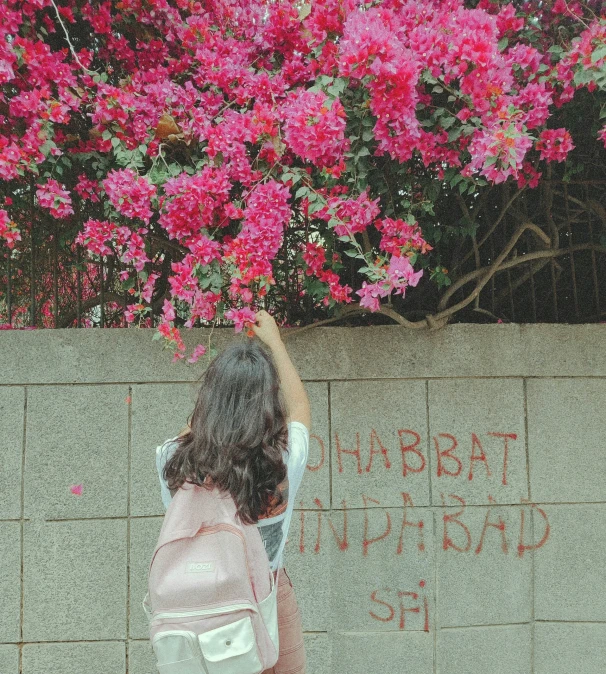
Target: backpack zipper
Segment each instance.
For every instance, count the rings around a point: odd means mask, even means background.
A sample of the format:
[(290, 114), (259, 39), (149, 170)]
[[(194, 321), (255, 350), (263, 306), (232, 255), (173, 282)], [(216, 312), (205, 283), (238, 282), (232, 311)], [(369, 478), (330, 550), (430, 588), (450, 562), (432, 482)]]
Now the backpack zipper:
[[(219, 524), (207, 528), (203, 531), (203, 527), (200, 528), (193, 537), (210, 534), (220, 530), (225, 530), (230, 531), (238, 536), (241, 540), (243, 544), (245, 553), (247, 571), (250, 580), (251, 577), (247, 546), (244, 535), (237, 527), (227, 524)], [(148, 568), (148, 584), (149, 582), (149, 577), (153, 563), (157, 554), (161, 547), (163, 547), (169, 543), (184, 539), (189, 537), (185, 536), (168, 541), (155, 550), (151, 561)]]
[(235, 612), (242, 610), (249, 610), (258, 613), (257, 609), (251, 602), (247, 602), (208, 609), (202, 609), (190, 611), (176, 612), (165, 612), (157, 614), (153, 617), (152, 622), (162, 619), (175, 617), (175, 618), (199, 616), (204, 616)]

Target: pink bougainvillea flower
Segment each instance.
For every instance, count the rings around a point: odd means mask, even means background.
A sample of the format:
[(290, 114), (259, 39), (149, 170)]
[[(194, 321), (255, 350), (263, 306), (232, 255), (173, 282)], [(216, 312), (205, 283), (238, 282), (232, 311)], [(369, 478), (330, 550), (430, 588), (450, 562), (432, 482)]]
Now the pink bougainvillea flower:
[(201, 356), (205, 354), (207, 350), (206, 346), (199, 344), (195, 348), (191, 356), (187, 361), (192, 364), (196, 362)]
[(349, 140), (345, 138), (346, 116), (344, 108), (339, 99), (330, 100), (324, 92), (314, 92), (307, 90), (299, 90), (289, 98), (283, 107), (284, 120), (284, 138), (287, 144), (302, 158), (320, 167), (331, 167), (338, 164), (349, 147)]
[(365, 280), (362, 284), (362, 288), (355, 293), (361, 296), (360, 306), (367, 308), (372, 312), (380, 311), (380, 304), (379, 297), (387, 295), (386, 294), (379, 283), (368, 284)]
[(9, 249), (13, 249), (16, 241), (21, 240), (21, 236), (19, 231), (16, 227), (16, 225), (10, 218), (7, 211), (3, 209), (0, 209), (0, 239), (4, 239)]
[(39, 204), (45, 208), (49, 209), (52, 215), (58, 218), (62, 218), (74, 213), (70, 194), (54, 179), (49, 179), (44, 185), (38, 184), (36, 194)]
[(77, 485), (72, 485), (70, 488), (71, 493), (77, 495), (82, 495), (83, 486), (84, 485), (81, 484)]
[(568, 130), (561, 128), (559, 129), (547, 129), (541, 132), (538, 140), (536, 144), (536, 149), (540, 151), (540, 158), (544, 160), (561, 162), (565, 160), (569, 152), (575, 147), (570, 134)]
[(163, 305), (163, 316), (166, 321), (174, 321), (176, 317), (175, 309), (172, 303), (166, 298)]
[(404, 294), (405, 287), (410, 286), (415, 288), (423, 274), (423, 269), (415, 272), (407, 256), (392, 256), (389, 263), (387, 271), (387, 276), (395, 290), (397, 294)]
[(237, 309), (233, 308), (226, 311), (224, 315), (227, 320), (234, 321), (236, 332), (241, 332), (246, 325), (249, 324), (254, 323), (256, 319), (256, 313), (246, 306), (245, 308)]
[(337, 197), (330, 198), (328, 201), (328, 206), (334, 213), (339, 222), (334, 229), (336, 234), (340, 236), (357, 233), (364, 231), (368, 226), (380, 213), (380, 209), (378, 205), (380, 199), (370, 200), (366, 189), (355, 199), (344, 199)]
[(148, 182), (147, 178), (140, 176), (131, 169), (111, 170), (106, 179), (101, 182), (111, 203), (118, 212), (126, 217), (133, 218), (139, 218), (148, 224), (153, 212), (150, 206), (151, 199), (156, 195), (156, 187)]
[(99, 190), (99, 186), (96, 181), (88, 179), (85, 174), (81, 174), (78, 178), (78, 182), (74, 188), (74, 191), (84, 200), (89, 200), (94, 203), (100, 201), (98, 194)]

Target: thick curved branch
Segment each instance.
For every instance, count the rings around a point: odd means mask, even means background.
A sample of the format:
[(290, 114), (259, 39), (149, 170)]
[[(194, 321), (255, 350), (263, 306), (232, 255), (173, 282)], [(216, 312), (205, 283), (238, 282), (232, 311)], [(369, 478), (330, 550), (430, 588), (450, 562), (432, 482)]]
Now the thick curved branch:
[[(62, 316), (57, 327), (62, 328), (70, 327), (73, 321), (77, 319), (77, 310), (72, 310), (67, 314)], [(100, 304), (100, 294), (82, 301), (80, 308), (81, 313), (90, 309)], [(104, 297), (104, 304), (110, 302), (114, 302), (121, 305), (124, 301), (124, 297), (110, 291), (104, 291), (103, 295)]]
[[(505, 216), (516, 199), (523, 193), (526, 188), (522, 188), (515, 193), (508, 201), (502, 209), (499, 215), (488, 231), (477, 244), (477, 248), (480, 249), (496, 229)], [(462, 260), (452, 267), (452, 271), (453, 271), (463, 265), (474, 253), (474, 248), (464, 256)]]
[[(498, 269), (511, 251), (523, 233), (527, 230), (531, 231), (542, 241), (548, 246), (550, 243), (550, 239), (540, 228), (532, 223), (525, 223), (518, 228), (493, 264), (486, 268), (482, 268), (469, 273), (464, 276), (451, 286), (441, 299), (437, 309), (440, 311), (446, 307), (448, 301), (453, 294), (462, 287), (475, 278), (485, 276), (478, 283), (475, 289), (468, 300), (464, 300), (461, 308), (473, 300)], [(437, 314), (442, 317), (442, 312)]]

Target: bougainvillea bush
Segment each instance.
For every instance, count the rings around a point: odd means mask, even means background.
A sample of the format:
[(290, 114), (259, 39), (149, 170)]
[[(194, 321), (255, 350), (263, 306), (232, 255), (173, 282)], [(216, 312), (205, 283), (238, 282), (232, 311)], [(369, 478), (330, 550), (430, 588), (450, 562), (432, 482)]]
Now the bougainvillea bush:
[[(174, 360), (186, 357), (180, 329), (228, 320), (241, 331), (260, 306), (294, 305), (324, 307), (328, 315), (349, 304), (373, 312), (385, 311), (428, 276), (440, 287), (450, 283), (448, 271), (434, 255), (436, 223), (434, 203), (441, 189), (472, 196), (485, 186), (509, 181), (533, 189), (547, 166), (564, 162), (575, 144), (568, 127), (555, 125), (557, 111), (570, 104), (580, 88), (599, 98), (593, 125), (595, 143), (606, 143), (606, 128), (599, 123), (602, 90), (606, 89), (606, 21), (599, 2), (553, 1), (514, 2), (446, 0), (325, 0), (313, 3), (263, 0), (125, 0), (89, 3), (82, 0), (5, 0), (0, 6), (0, 243), (17, 254), (34, 222), (52, 223), (52, 243), (75, 254), (77, 246), (116, 275), (115, 292), (127, 291), (132, 299), (124, 308), (108, 300), (129, 324), (152, 327), (152, 307), (162, 307), (157, 335), (175, 350)], [(73, 279), (62, 283), (62, 298), (69, 296)], [(200, 344), (188, 360), (193, 363), (205, 350)], [(83, 296), (94, 292), (87, 276)], [(50, 315), (50, 298), (40, 311)]]

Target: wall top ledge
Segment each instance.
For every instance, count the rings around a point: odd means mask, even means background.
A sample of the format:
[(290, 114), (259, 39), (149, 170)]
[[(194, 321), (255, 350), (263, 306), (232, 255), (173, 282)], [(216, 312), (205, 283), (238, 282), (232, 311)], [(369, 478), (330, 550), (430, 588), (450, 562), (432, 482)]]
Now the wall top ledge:
[[(554, 377), (571, 376), (606, 377), (606, 324), (565, 325), (559, 324), (455, 324), (435, 331), (413, 330), (400, 326), (355, 327), (321, 327), (290, 335), (296, 328), (284, 329), (285, 343), (304, 380), (377, 379), (409, 379), (450, 377)], [(204, 357), (192, 366), (182, 360), (172, 364), (172, 352), (163, 349), (162, 340), (152, 341), (156, 329), (117, 328), (113, 329), (0, 330), (0, 385), (165, 382), (195, 382), (206, 366)], [(210, 331), (206, 329), (182, 330), (188, 357), (197, 343), (207, 344)], [(235, 339), (246, 339), (234, 334), (232, 327), (212, 332), (212, 344), (219, 350)]]

